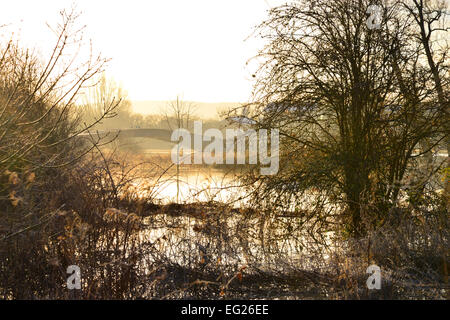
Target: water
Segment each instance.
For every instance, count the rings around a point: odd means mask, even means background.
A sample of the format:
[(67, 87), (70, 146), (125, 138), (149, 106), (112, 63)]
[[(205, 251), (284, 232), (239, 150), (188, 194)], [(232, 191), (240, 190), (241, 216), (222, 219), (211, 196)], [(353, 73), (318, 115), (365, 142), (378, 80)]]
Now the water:
[(234, 173), (230, 173), (223, 170), (206, 167), (195, 166), (197, 167), (182, 167), (178, 176), (174, 167), (162, 176), (156, 175), (153, 177), (140, 178), (135, 180), (132, 185), (136, 191), (141, 197), (153, 200), (154, 202), (163, 204), (178, 203), (184, 204), (202, 202), (219, 202), (237, 206), (242, 205), (245, 194), (244, 190), (240, 186), (238, 178)]

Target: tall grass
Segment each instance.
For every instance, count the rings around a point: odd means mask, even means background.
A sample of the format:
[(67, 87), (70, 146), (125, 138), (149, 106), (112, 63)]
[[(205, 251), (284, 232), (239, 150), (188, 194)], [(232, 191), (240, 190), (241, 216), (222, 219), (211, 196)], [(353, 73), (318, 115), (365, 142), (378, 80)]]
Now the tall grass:
[[(162, 205), (156, 198), (159, 183), (164, 183), (162, 164), (142, 160), (131, 163), (115, 155), (98, 151), (69, 169), (60, 169), (49, 179), (9, 173), (3, 177), (11, 188), (20, 189), (21, 199), (3, 199), (0, 238), (0, 298), (7, 299), (205, 299), (277, 298), (346, 299), (447, 298), (448, 286), (445, 281), (445, 264), (448, 259), (448, 228), (439, 217), (446, 213), (439, 206), (428, 214), (428, 221), (396, 219), (405, 208), (399, 208), (389, 221), (365, 238), (357, 240), (344, 238), (337, 233), (331, 233), (324, 241), (320, 241), (307, 231), (298, 213), (262, 211), (258, 207), (236, 208), (230, 204), (216, 202)], [(371, 263), (382, 267), (383, 286), (381, 291), (368, 291), (365, 283), (368, 277), (366, 270)], [(82, 290), (68, 290), (66, 269), (72, 264), (81, 268)], [(137, 181), (154, 181), (141, 189)]]

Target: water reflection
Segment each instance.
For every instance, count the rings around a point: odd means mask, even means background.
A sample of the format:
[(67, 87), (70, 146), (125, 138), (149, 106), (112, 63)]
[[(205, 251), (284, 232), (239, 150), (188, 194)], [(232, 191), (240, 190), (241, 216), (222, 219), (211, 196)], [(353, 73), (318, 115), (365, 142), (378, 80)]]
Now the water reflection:
[(139, 179), (133, 184), (139, 194), (144, 197), (149, 197), (160, 204), (177, 203), (216, 202), (231, 204), (238, 206), (244, 204), (243, 200), (245, 193), (240, 183), (236, 174), (217, 169), (205, 167), (195, 167), (191, 168), (182, 168), (178, 176), (174, 169), (169, 173), (151, 178)]

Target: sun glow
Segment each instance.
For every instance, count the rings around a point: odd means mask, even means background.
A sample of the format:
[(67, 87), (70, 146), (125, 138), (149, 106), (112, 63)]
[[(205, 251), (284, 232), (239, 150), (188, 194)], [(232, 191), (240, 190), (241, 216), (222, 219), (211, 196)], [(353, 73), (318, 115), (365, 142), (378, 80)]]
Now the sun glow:
[[(164, 1), (131, 1), (80, 0), (75, 3), (76, 9), (82, 13), (80, 17), (80, 26), (86, 25), (85, 34), (86, 39), (91, 39), (95, 49), (111, 59), (107, 70), (110, 76), (121, 82), (132, 100), (171, 100), (178, 94), (182, 94), (186, 100), (210, 102), (245, 102), (250, 98), (252, 89), (251, 67), (246, 66), (246, 62), (255, 55), (262, 46), (262, 41), (254, 38), (246, 39), (252, 34), (253, 28), (265, 17), (270, 6), (275, 5), (277, 1), (253, 0), (242, 1), (238, 0), (218, 1), (205, 0), (185, 1), (180, 0)], [(45, 50), (53, 45), (54, 36), (46, 24), (53, 26), (58, 22), (58, 13), (60, 9), (73, 7), (73, 2), (66, 0), (46, 0), (37, 2), (24, 0), (6, 2), (0, 12), (1, 23), (21, 26), (20, 37), (30, 46)]]

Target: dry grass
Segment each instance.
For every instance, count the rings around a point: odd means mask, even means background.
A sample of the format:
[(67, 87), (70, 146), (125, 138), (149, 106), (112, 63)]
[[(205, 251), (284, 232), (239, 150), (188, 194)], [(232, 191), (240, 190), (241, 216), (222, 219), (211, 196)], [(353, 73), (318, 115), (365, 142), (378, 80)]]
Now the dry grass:
[[(321, 243), (312, 238), (298, 217), (272, 212), (262, 212), (255, 208), (237, 209), (224, 203), (162, 204), (156, 202), (154, 196), (159, 188), (157, 183), (139, 189), (134, 182), (146, 179), (163, 183), (160, 164), (143, 159), (130, 165), (112, 155), (94, 154), (90, 158), (68, 170), (62, 170), (47, 181), (38, 176), (31, 178), (30, 174), (4, 176), (5, 182), (14, 193), (14, 197), (2, 201), (3, 215), (0, 232), (0, 298), (8, 299), (298, 299), (448, 299), (448, 287), (444, 278), (443, 262), (447, 262), (448, 228), (441, 225), (434, 213), (430, 213), (428, 221), (403, 221), (399, 224), (390, 221), (364, 239), (354, 240), (331, 236), (327, 243)], [(366, 268), (373, 263), (382, 266), (383, 286), (380, 292), (368, 291), (365, 283), (367, 279)], [(82, 275), (82, 290), (69, 291), (66, 287), (66, 268), (70, 265), (79, 265)]]

